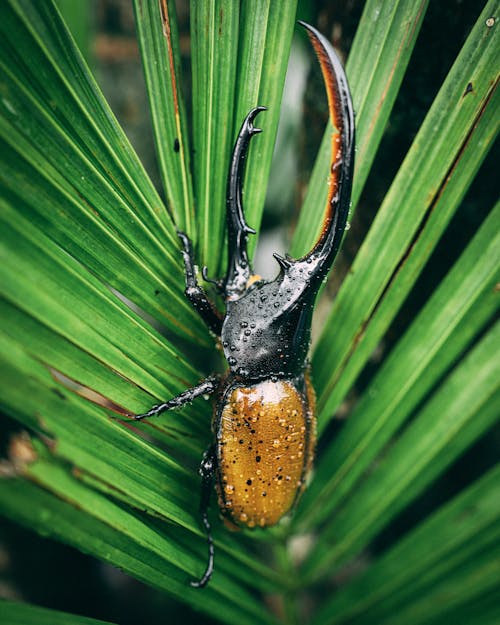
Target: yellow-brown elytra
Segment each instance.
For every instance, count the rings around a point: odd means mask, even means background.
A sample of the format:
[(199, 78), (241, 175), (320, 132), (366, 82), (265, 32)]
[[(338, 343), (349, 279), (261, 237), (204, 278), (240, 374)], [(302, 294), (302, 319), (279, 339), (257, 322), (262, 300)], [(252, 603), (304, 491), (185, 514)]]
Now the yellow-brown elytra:
[(226, 315), (221, 316), (197, 281), (190, 239), (183, 233), (179, 233), (183, 248), (186, 282), (185, 294), (210, 329), (220, 340), (229, 369), (225, 375), (208, 377), (194, 387), (134, 418), (143, 419), (183, 405), (199, 396), (213, 393), (217, 396), (212, 425), (215, 439), (205, 453), (200, 468), (202, 483), (200, 510), (209, 546), (208, 564), (200, 580), (190, 583), (196, 587), (204, 587), (213, 573), (214, 550), (207, 513), (214, 481), (217, 488), (220, 511), (229, 522), (248, 527), (264, 527), (273, 525), (292, 508), (303, 488), (306, 475), (312, 463), (315, 439), (315, 418), (314, 393), (309, 377), (308, 353), (312, 312), (317, 293), (337, 254), (345, 227), (349, 209), (354, 161), (354, 114), (347, 81), (342, 67), (330, 43), (310, 25), (300, 22), (306, 29), (319, 60), (327, 92), (330, 116), (333, 124), (331, 165), (328, 183), (329, 190), (321, 234), (313, 249), (300, 259), (274, 255), (280, 267), (279, 275), (272, 281), (265, 281), (253, 273), (247, 252), (247, 236), (256, 233), (246, 224), (242, 204), (242, 184), (245, 159), (251, 138), (262, 130), (253, 126), (254, 118), (266, 107), (258, 107), (250, 111), (243, 123), (234, 147), (228, 178), (227, 195), (228, 265), (225, 279), (215, 282), (226, 301)]

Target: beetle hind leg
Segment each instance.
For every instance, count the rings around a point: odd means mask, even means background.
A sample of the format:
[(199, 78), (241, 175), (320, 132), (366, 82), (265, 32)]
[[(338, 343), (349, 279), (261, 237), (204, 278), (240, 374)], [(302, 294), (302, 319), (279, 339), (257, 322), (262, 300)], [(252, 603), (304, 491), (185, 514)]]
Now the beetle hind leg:
[(208, 582), (213, 574), (214, 566), (214, 546), (208, 514), (211, 493), (213, 488), (216, 468), (216, 461), (215, 446), (211, 445), (205, 452), (199, 469), (199, 473), (202, 479), (200, 505), (200, 511), (202, 522), (206, 533), (208, 548), (208, 559), (205, 571), (199, 580), (190, 581), (190, 585), (195, 588), (203, 588)]

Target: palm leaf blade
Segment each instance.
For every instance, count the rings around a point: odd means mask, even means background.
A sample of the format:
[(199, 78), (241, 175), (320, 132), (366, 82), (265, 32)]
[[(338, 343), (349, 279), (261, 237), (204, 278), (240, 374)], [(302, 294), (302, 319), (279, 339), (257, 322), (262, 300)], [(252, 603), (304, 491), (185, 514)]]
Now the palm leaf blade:
[[(416, 41), (427, 6), (427, 0), (417, 3), (406, 0), (384, 4), (378, 0), (370, 0), (365, 5), (346, 67), (356, 113), (356, 147), (355, 172), (353, 181), (352, 210), (355, 208), (375, 155)], [(331, 154), (331, 128), (328, 127), (322, 140), (292, 243), (292, 254), (299, 257), (311, 248), (318, 235), (327, 196), (327, 190), (325, 182), (328, 178)]]
[[(0, 9), (0, 315), (1, 408), (30, 433), (15, 434), (1, 465), (0, 504), (6, 517), (95, 556), (223, 623), (301, 623), (305, 606), (313, 624), (358, 622), (436, 624), (445, 621), (465, 623), (473, 617), (492, 624), (499, 613), (493, 580), (498, 574), (498, 469), (493, 469), (448, 503), (414, 519), (406, 533), (372, 561), (372, 550), (426, 495), (442, 488), (435, 481), (478, 441), (482, 445), (498, 420), (499, 393), (497, 301), (499, 205), (495, 207), (421, 310), (366, 384), (365, 365), (393, 322), (474, 179), (498, 133), (495, 61), (497, 3), (489, 1), (457, 58), (386, 197), (351, 272), (334, 304), (313, 360), (320, 405), (320, 434), (351, 389), (363, 388), (338, 436), (321, 438), (315, 474), (293, 518), (272, 529), (231, 533), (217, 520), (216, 505), (209, 512), (216, 549), (216, 574), (201, 593), (188, 586), (206, 566), (207, 539), (199, 518), (199, 461), (210, 437), (210, 407), (200, 399), (182, 409), (140, 423), (128, 417), (195, 385), (220, 358), (207, 331), (184, 296), (183, 265), (176, 228), (188, 230), (197, 247), (196, 260), (208, 265), (211, 276), (223, 273), (225, 181), (232, 145), (243, 117), (257, 104), (270, 107), (258, 120), (265, 132), (251, 143), (244, 188), (245, 214), (250, 227), (260, 223), (297, 3), (205, 1), (191, 3), (193, 145), (181, 89), (180, 44), (173, 1), (133, 2), (166, 204), (161, 200), (72, 41), (53, 0), (5, 0)], [(353, 203), (358, 201), (415, 44), (428, 3), (367, 1), (347, 69), (354, 92), (359, 140)], [(295, 255), (310, 247), (323, 213), (327, 157), (319, 155), (293, 246)], [(344, 566), (361, 557), (369, 566), (345, 579)], [(8, 614), (34, 619), (38, 609), (13, 608)]]
[[(183, 281), (179, 254), (172, 250), (177, 238), (172, 224), (160, 200), (128, 142), (115, 120), (57, 14), (48, 4), (40, 4), (33, 13), (13, 2), (2, 6), (2, 59), (5, 75), (1, 133), (5, 144), (2, 153), (2, 185), (21, 199), (37, 221), (66, 249), (114, 287), (170, 328), (174, 334), (203, 336), (192, 312), (179, 291)], [(128, 271), (117, 271), (103, 262), (103, 249), (118, 263), (130, 262)], [(18, 46), (22, 46), (31, 62), (26, 62), (17, 55)], [(70, 84), (65, 75), (75, 75), (75, 81)], [(75, 231), (75, 214), (79, 215), (79, 228)], [(160, 293), (162, 302), (170, 301), (162, 310), (159, 304)], [(128, 172), (133, 170), (139, 172), (133, 180)], [(67, 66), (57, 64), (62, 55)], [(132, 276), (139, 276), (145, 281), (140, 283)], [(26, 15), (34, 17), (27, 24)]]
[[(324, 531), (305, 567), (306, 574), (317, 574), (335, 562), (337, 566), (367, 543), (386, 524), (412, 500), (470, 445), (497, 422), (500, 396), (499, 373), (500, 366), (496, 357), (495, 344), (499, 340), (500, 324), (497, 324), (473, 349), (450, 375), (419, 412), (412, 423), (387, 454), (379, 468), (367, 478), (358, 490), (354, 499), (349, 501), (336, 516), (335, 523)], [(325, 544), (330, 544), (335, 535), (335, 547), (325, 550)], [(436, 421), (435, 414), (446, 414), (446, 419)], [(467, 383), (475, 375), (475, 385)]]
[(326, 518), (348, 492), (352, 492), (356, 482), (395, 432), (432, 389), (436, 382), (449, 368), (482, 330), (490, 324), (498, 305), (494, 287), (498, 277), (498, 261), (493, 250), (499, 245), (498, 236), (492, 236), (500, 214), (500, 206), (497, 206), (471, 243), (390, 355), (353, 412), (353, 417), (325, 453), (318, 468), (318, 487), (313, 483), (305, 496), (312, 499), (309, 514), (318, 520)]
[(190, 164), (190, 155), (185, 106), (181, 88), (180, 55), (176, 14), (168, 3), (148, 2), (134, 2), (134, 9), (144, 71), (149, 97), (156, 146), (162, 179), (169, 205), (174, 217), (177, 227), (194, 238), (196, 234), (194, 226), (194, 206)]
[[(497, 466), (466, 490), (425, 521), (376, 562), (361, 576), (328, 602), (317, 618), (318, 623), (341, 623), (352, 619), (355, 614), (358, 623), (378, 621), (382, 623), (384, 618), (397, 614), (407, 601), (414, 601), (421, 596), (427, 595), (429, 587), (435, 585), (437, 580), (445, 580), (451, 572), (458, 570), (471, 557), (498, 541), (500, 512), (499, 505), (499, 467)], [(399, 564), (403, 561), (406, 565), (403, 570)], [(457, 592), (463, 592), (463, 588), (456, 588)]]
[(5, 625), (112, 625), (108, 622), (87, 618), (25, 604), (4, 600), (0, 600), (0, 617)]
[[(495, 81), (492, 72), (496, 35), (484, 25), (494, 3), (488, 3), (477, 22), (447, 78), (421, 128), (380, 209), (369, 233), (335, 301), (313, 361), (322, 365), (315, 368), (315, 378), (320, 397), (321, 427), (325, 426), (325, 420), (334, 408), (331, 397), (332, 388), (370, 321), (370, 317), (401, 264), (412, 251), (415, 237), (429, 207), (443, 185), (477, 120), (491, 100)], [(478, 97), (468, 101), (463, 96), (468, 81), (476, 85)], [(422, 148), (433, 144), (433, 151), (422, 161)]]

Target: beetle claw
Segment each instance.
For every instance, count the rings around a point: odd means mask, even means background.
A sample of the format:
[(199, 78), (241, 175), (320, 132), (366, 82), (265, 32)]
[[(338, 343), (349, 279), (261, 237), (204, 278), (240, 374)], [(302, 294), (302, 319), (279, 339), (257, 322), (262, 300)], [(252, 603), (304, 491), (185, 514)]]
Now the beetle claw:
[(216, 287), (217, 291), (222, 292), (224, 289), (224, 284), (222, 280), (218, 279), (210, 278), (208, 275), (208, 269), (206, 265), (204, 265), (201, 272), (203, 277), (204, 281), (212, 284)]
[(252, 122), (258, 114), (259, 112), (268, 110), (266, 106), (258, 106), (251, 110), (245, 121), (248, 123), (248, 129), (251, 135), (262, 133), (262, 129), (257, 127), (253, 126)]

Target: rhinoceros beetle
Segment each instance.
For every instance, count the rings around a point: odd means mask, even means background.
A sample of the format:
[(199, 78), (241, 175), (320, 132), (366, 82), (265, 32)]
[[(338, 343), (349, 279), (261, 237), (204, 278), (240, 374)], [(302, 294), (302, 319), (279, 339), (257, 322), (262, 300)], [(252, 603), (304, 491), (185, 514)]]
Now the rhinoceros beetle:
[[(354, 162), (354, 113), (345, 73), (330, 43), (310, 25), (300, 22), (305, 27), (319, 60), (327, 92), (331, 120), (333, 124), (331, 167), (327, 183), (329, 190), (321, 234), (311, 251), (299, 259), (274, 254), (281, 270), (274, 280), (266, 281), (253, 273), (247, 250), (247, 236), (256, 232), (246, 224), (242, 203), (242, 187), (245, 160), (252, 137), (262, 131), (253, 125), (255, 118), (265, 107), (260, 106), (251, 110), (243, 122), (235, 143), (228, 176), (226, 208), (227, 212), (228, 264), (225, 279), (215, 282), (225, 299), (226, 309), (223, 317), (208, 298), (197, 280), (191, 242), (184, 233), (179, 232), (185, 268), (186, 296), (209, 328), (220, 340), (229, 369), (224, 376), (209, 376), (192, 388), (136, 417), (143, 419), (183, 405), (202, 395), (215, 394), (217, 399), (212, 422), (214, 440), (205, 453), (200, 468), (202, 487), (200, 510), (209, 546), (208, 564), (201, 578), (190, 583), (196, 587), (204, 587), (213, 573), (214, 549), (207, 512), (214, 481), (217, 489), (220, 512), (231, 524), (250, 528), (274, 525), (293, 507), (304, 486), (305, 479), (313, 459), (315, 440), (315, 395), (310, 380), (308, 353), (312, 312), (317, 293), (337, 254), (345, 227), (349, 210)], [(208, 280), (205, 267), (202, 276)]]

